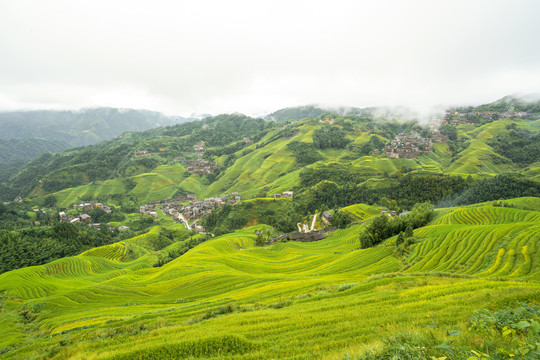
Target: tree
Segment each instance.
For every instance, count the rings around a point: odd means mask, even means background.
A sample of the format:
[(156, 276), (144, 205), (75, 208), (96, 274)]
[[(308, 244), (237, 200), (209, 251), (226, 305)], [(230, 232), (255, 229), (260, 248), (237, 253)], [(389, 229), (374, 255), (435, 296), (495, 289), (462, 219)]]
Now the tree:
[(361, 248), (364, 249), (372, 247), (374, 245), (373, 241), (371, 237), (367, 231), (363, 231), (365, 232), (362, 232), (359, 239), (360, 245)]
[(91, 216), (92, 222), (97, 223), (106, 223), (110, 221), (110, 214), (108, 214), (102, 209), (97, 207), (93, 209), (87, 214)]
[(323, 149), (328, 148), (344, 148), (352, 141), (345, 137), (346, 135), (344, 131), (339, 128), (335, 126), (325, 126), (315, 130), (313, 134), (313, 145), (317, 148)]
[(405, 239), (405, 236), (403, 232), (400, 232), (398, 235), (398, 236), (395, 242), (395, 245), (398, 246), (403, 243), (404, 243)]
[(404, 237), (408, 238), (413, 236), (413, 229), (411, 225), (409, 224), (406, 229), (404, 235)]
[(50, 195), (46, 197), (45, 197), (43, 201), (43, 206), (46, 207), (51, 208), (55, 206), (57, 202), (56, 196)]
[(332, 225), (340, 229), (346, 228), (352, 221), (350, 217), (345, 213), (341, 210), (335, 209), (333, 216), (331, 221)]
[(264, 229), (257, 234), (257, 237), (255, 242), (256, 246), (264, 246), (266, 243), (270, 238), (271, 234), (271, 230), (269, 229)]
[(457, 138), (457, 130), (455, 127), (446, 125), (447, 126), (442, 126), (440, 130), (441, 134), (446, 136), (450, 140), (456, 140)]

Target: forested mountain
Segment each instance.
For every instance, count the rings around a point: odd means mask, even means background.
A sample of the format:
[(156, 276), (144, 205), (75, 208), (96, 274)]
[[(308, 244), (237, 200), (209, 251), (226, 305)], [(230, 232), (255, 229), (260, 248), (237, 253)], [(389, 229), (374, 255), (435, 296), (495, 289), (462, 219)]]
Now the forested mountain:
[(266, 116), (265, 118), (279, 122), (284, 122), (292, 120), (297, 120), (318, 117), (325, 114), (336, 114), (341, 116), (352, 115), (358, 115), (371, 112), (375, 108), (367, 108), (345, 107), (344, 106), (338, 107), (323, 107), (316, 105), (304, 105), (306, 106), (290, 107), (278, 110)]
[(16, 162), (25, 162), (42, 154), (48, 152), (61, 152), (71, 146), (67, 143), (60, 140), (50, 140), (42, 138), (0, 138), (0, 164), (4, 164)]
[(485, 111), (508, 112), (529, 112), (536, 113), (540, 112), (540, 96), (513, 96), (509, 95), (502, 98), (494, 102), (478, 106), (473, 109), (476, 111)]
[(190, 119), (166, 116), (160, 113), (144, 110), (105, 108), (92, 108), (78, 111), (30, 111), (0, 112), (0, 146), (2, 151), (0, 157), (0, 163), (27, 161), (43, 153), (50, 152), (58, 152), (74, 146), (82, 146), (92, 144), (115, 137), (125, 132), (141, 131), (157, 127), (171, 125), (195, 119)]

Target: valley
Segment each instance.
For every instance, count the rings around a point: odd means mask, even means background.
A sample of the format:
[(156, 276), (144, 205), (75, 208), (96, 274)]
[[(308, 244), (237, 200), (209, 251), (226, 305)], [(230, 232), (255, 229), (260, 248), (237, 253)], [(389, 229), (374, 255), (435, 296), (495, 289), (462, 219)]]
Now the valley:
[[(431, 127), (403, 119), (379, 119), (368, 109), (355, 109), (346, 114), (305, 107), (275, 112), (265, 119), (233, 114), (135, 132), (92, 145), (43, 155), (9, 172), (0, 185), (0, 245), (2, 265), (0, 277), (0, 359), (318, 359), (479, 359), (538, 358), (540, 335), (540, 110), (509, 99), (468, 109), (452, 109)], [(305, 239), (294, 234), (307, 231)], [(82, 219), (79, 224), (65, 220)]]

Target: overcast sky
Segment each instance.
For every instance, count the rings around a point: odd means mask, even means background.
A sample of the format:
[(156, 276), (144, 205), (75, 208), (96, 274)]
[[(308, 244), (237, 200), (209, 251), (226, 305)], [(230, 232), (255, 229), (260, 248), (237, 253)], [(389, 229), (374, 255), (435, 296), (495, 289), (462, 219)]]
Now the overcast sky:
[(492, 101), (508, 94), (540, 93), (540, 1), (531, 0), (359, 1), (158, 1), (0, 0), (0, 109), (77, 109), (83, 107), (108, 106), (156, 110), (171, 114), (241, 112), (252, 115), (260, 115), (283, 107), (310, 104), (355, 106), (404, 105), (420, 109), (442, 104), (478, 104)]

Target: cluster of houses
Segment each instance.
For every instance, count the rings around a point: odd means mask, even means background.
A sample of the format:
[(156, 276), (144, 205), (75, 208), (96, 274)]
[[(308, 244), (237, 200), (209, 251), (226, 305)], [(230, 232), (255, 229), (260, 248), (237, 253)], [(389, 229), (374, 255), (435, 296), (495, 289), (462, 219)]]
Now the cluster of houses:
[(140, 213), (152, 216), (157, 218), (157, 206), (165, 205), (179, 206), (186, 202), (191, 201), (196, 201), (197, 199), (195, 194), (188, 194), (185, 196), (177, 196), (172, 199), (166, 199), (159, 201), (155, 201), (147, 203), (149, 204), (144, 204), (140, 206)]
[[(79, 215), (75, 217), (68, 216), (63, 210), (58, 213), (60, 223), (61, 222), (80, 223), (84, 223), (97, 229), (101, 228), (101, 223), (93, 223), (91, 216), (86, 213), (96, 208), (100, 208), (107, 213), (111, 213), (111, 208), (107, 205), (93, 200), (88, 202), (82, 202), (74, 204), (73, 208), (82, 211)], [(124, 226), (120, 226), (118, 230), (128, 230), (129, 228)], [(115, 228), (110, 225), (106, 226), (111, 230)]]
[(219, 166), (216, 162), (205, 160), (200, 159), (194, 160), (183, 160), (183, 163), (187, 165), (185, 170), (194, 174), (202, 175), (209, 174), (213, 173), (215, 169), (219, 168)]
[(293, 198), (294, 192), (292, 191), (285, 191), (281, 193), (274, 193), (274, 198)]
[[(209, 174), (213, 173), (215, 169), (219, 168), (219, 166), (216, 162), (205, 160), (203, 160), (205, 145), (204, 141), (200, 141), (193, 146), (194, 151), (197, 155), (197, 159), (193, 160), (181, 160), (186, 165), (186, 170), (194, 174), (202, 175)], [(180, 158), (175, 158), (175, 160), (180, 160)]]
[(414, 131), (412, 131), (407, 135), (402, 133), (398, 134), (390, 143), (386, 143), (384, 149), (385, 153), (388, 158), (415, 158), (424, 153), (429, 153), (433, 151), (433, 143), (447, 142), (448, 138), (440, 133), (438, 129), (430, 130), (431, 138), (424, 138)]
[(445, 114), (443, 125), (461, 125), (466, 124), (471, 125), (475, 124), (469, 120), (474, 117), (478, 116), (483, 119), (492, 119), (493, 115), (497, 114), (501, 118), (524, 118), (530, 115), (526, 112), (499, 112), (491, 111), (477, 112), (473, 112), (461, 113), (456, 111), (452, 111)]
[(93, 201), (85, 202), (80, 202), (73, 205), (73, 208), (82, 210), (83, 212), (87, 212), (92, 210), (96, 208), (101, 208), (103, 211), (107, 213), (111, 213), (111, 210), (109, 206), (105, 204), (92, 200)]
[(333, 125), (335, 120), (335, 119), (331, 117), (327, 117), (324, 119), (322, 119), (318, 122), (323, 123), (325, 123), (331, 125)]
[[(71, 217), (67, 215), (64, 211), (60, 211), (58, 214), (60, 222), (79, 223), (84, 223), (96, 229), (100, 229), (103, 224), (97, 223), (93, 223), (90, 215), (85, 213), (81, 213), (76, 217)], [(125, 226), (120, 226), (118, 229), (121, 231), (129, 230), (129, 227)], [(109, 230), (113, 230), (114, 226), (106, 224), (106, 225)]]
[[(198, 200), (194, 194), (189, 194), (186, 196), (179, 196), (169, 200), (167, 199), (160, 201), (152, 202), (140, 206), (140, 213), (157, 217), (157, 207), (159, 204), (164, 215), (170, 216), (176, 221), (185, 223), (186, 228), (201, 232), (205, 232), (204, 228), (196, 223), (202, 216), (210, 213), (215, 207), (227, 204), (233, 205), (242, 199), (236, 191), (231, 194), (226, 194), (202, 200)], [(187, 221), (192, 221), (191, 226)]]
[(205, 142), (203, 141), (201, 141), (193, 145), (193, 148), (195, 153), (200, 154), (199, 157), (202, 157), (203, 152), (204, 154), (205, 146)]
[(245, 137), (243, 137), (243, 141), (247, 144), (253, 144), (254, 141), (252, 139)]

